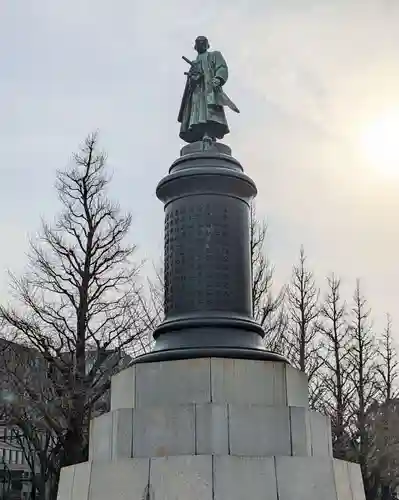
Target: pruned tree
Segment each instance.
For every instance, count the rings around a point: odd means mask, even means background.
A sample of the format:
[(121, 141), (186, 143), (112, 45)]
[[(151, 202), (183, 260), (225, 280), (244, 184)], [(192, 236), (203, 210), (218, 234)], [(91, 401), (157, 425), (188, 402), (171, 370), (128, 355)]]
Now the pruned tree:
[(283, 306), (285, 289), (283, 288), (275, 294), (273, 290), (273, 281), (274, 269), (267, 256), (266, 250), (267, 224), (265, 220), (258, 219), (255, 204), (252, 202), (250, 212), (250, 246), (251, 260), (252, 282), (252, 297), (253, 317), (263, 328), (265, 332), (265, 339), (267, 348), (276, 352), (282, 352), (284, 347), (282, 341), (283, 336), (286, 325), (286, 315)]
[[(273, 292), (273, 278), (274, 270), (267, 256), (266, 247), (267, 226), (266, 221), (257, 218), (255, 205), (252, 203), (250, 213), (250, 241), (252, 284), (252, 310), (254, 319), (264, 328), (266, 347), (273, 351), (282, 352), (283, 348), (282, 338), (286, 327), (286, 314), (283, 306), (284, 298), (284, 288), (275, 294)], [(155, 271), (154, 278), (149, 281), (150, 300), (146, 302), (148, 329), (153, 330), (162, 320), (164, 312), (164, 289), (163, 268), (162, 264), (154, 267)]]
[[(313, 272), (307, 268), (305, 251), (301, 246), (299, 259), (299, 263), (293, 267), (292, 276), (291, 281), (287, 289), (287, 298), (289, 319), (286, 340), (289, 351), (288, 355), (293, 364), (308, 375), (310, 382), (315, 382), (313, 379), (321, 364), (321, 359), (319, 355), (318, 326), (318, 321), (320, 313), (319, 296), (319, 290), (316, 285)], [(313, 385), (313, 389), (317, 392), (317, 388)]]
[(371, 327), (370, 312), (367, 301), (362, 293), (359, 280), (357, 280), (353, 297), (352, 314), (352, 322), (350, 330), (351, 342), (349, 354), (349, 359), (351, 370), (351, 380), (354, 386), (354, 394), (351, 405), (352, 414), (353, 438), (352, 442), (354, 458), (361, 466), (366, 493), (370, 498), (370, 476), (369, 471), (370, 437), (367, 426), (367, 412), (375, 400), (378, 393), (378, 386), (376, 377), (377, 367), (377, 352), (374, 334)]
[(378, 353), (375, 372), (376, 398), (366, 410), (366, 430), (368, 435), (367, 458), (367, 489), (369, 498), (379, 498), (383, 500), (392, 500), (394, 493), (399, 486), (399, 402), (397, 398), (398, 360), (392, 332), (392, 317), (387, 313), (386, 318), (386, 325), (378, 343)]
[[(18, 342), (36, 350), (39, 363), (45, 368), (42, 376), (34, 380), (18, 368), (18, 360), (7, 367), (13, 392), (19, 400), (23, 399), (26, 411), (34, 413), (56, 442), (58, 449), (58, 465), (63, 466), (87, 460), (88, 438), (88, 424), (92, 415), (105, 404), (112, 374), (119, 370), (126, 357), (125, 352), (135, 355), (136, 351), (146, 349), (147, 336), (143, 307), (143, 297), (138, 275), (140, 267), (133, 260), (135, 246), (124, 243), (131, 225), (131, 214), (123, 214), (118, 205), (109, 199), (107, 193), (110, 180), (106, 168), (106, 155), (97, 149), (97, 137), (95, 133), (87, 138), (79, 153), (74, 155), (72, 165), (57, 173), (56, 188), (62, 209), (53, 224), (43, 223), (39, 236), (31, 241), (28, 271), (21, 277), (11, 275), (16, 304), (0, 307), (0, 317)], [(17, 423), (22, 429), (22, 420)]]
[(157, 266), (153, 265), (154, 273), (151, 277), (147, 279), (148, 287), (148, 298), (144, 305), (144, 309), (146, 314), (145, 318), (148, 326), (148, 330), (151, 334), (162, 321), (164, 317), (165, 304), (164, 303), (165, 298), (164, 291), (164, 268), (161, 259), (161, 264)]
[(348, 314), (346, 302), (341, 299), (341, 281), (334, 273), (327, 277), (328, 289), (321, 310), (320, 331), (323, 337), (323, 368), (321, 372), (323, 392), (322, 403), (323, 410), (330, 416), (332, 425), (334, 454), (336, 458), (346, 459), (349, 444), (348, 439), (348, 420), (350, 416), (349, 406), (353, 392), (353, 385), (350, 379), (349, 354), (349, 331)]
[(379, 341), (379, 355), (380, 359), (377, 369), (380, 376), (379, 385), (379, 389), (381, 393), (381, 397), (382, 401), (390, 401), (398, 396), (398, 388), (396, 383), (399, 376), (399, 362), (392, 332), (392, 319), (389, 313), (386, 314), (386, 325), (383, 333)]

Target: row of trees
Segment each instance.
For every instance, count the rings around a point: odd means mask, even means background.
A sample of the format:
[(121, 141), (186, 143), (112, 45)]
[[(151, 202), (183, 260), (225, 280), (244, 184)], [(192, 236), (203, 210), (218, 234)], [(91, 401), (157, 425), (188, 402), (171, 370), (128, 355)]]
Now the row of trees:
[[(13, 440), (18, 440), (33, 471), (39, 466), (39, 474), (33, 475), (34, 491), (38, 500), (55, 500), (60, 467), (87, 460), (88, 448), (88, 424), (93, 415), (107, 409), (107, 397), (111, 376), (137, 354), (148, 348), (149, 334), (162, 316), (162, 282), (161, 278), (149, 283), (141, 278), (141, 266), (135, 259), (135, 247), (124, 243), (131, 224), (131, 217), (109, 200), (107, 191), (110, 180), (106, 170), (106, 156), (97, 150), (97, 136), (91, 135), (86, 141), (70, 167), (57, 173), (56, 188), (63, 209), (53, 224), (43, 223), (39, 236), (32, 241), (27, 272), (21, 277), (11, 276), (15, 300), (0, 307), (3, 341), (2, 365), (0, 369), (3, 390), (0, 394), (3, 418), (17, 429)], [(369, 499), (391, 500), (397, 475), (396, 400), (397, 359), (392, 336), (391, 321), (388, 317), (386, 330), (377, 338), (371, 327), (370, 312), (358, 282), (350, 305), (342, 301), (340, 279), (332, 274), (327, 280), (327, 294), (321, 296), (302, 248), (298, 264), (294, 266), (291, 283), (276, 294), (273, 289), (273, 269), (265, 254), (267, 224), (257, 220), (254, 208), (251, 219), (251, 250), (253, 274), (252, 296), (254, 317), (263, 325), (267, 348), (284, 354), (296, 366), (310, 376), (311, 406), (331, 416), (336, 457), (357, 461), (361, 464)]]
[[(393, 335), (391, 317), (387, 313), (385, 329), (379, 333), (373, 329), (371, 312), (358, 279), (355, 285), (352, 300), (348, 303), (341, 296), (341, 279), (333, 273), (327, 277), (324, 296), (319, 291), (313, 273), (307, 266), (305, 251), (301, 248), (298, 263), (294, 266), (290, 283), (273, 298), (270, 292), (273, 274), (271, 266), (261, 256), (255, 259), (254, 277), (262, 275), (261, 284), (254, 280), (254, 315), (266, 325), (266, 346), (286, 356), (294, 366), (307, 374), (309, 378), (311, 407), (330, 416), (332, 424), (334, 457), (356, 462), (361, 465), (367, 500), (388, 500), (396, 498), (395, 492), (399, 485), (399, 406), (398, 391), (399, 363)], [(265, 229), (254, 220), (255, 245), (265, 234)], [(262, 288), (268, 293), (259, 293)]]

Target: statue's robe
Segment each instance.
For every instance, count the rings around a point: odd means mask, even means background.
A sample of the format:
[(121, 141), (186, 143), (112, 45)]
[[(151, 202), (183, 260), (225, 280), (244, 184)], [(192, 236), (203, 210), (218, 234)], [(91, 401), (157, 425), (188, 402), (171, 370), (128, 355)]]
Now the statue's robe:
[(202, 71), (203, 76), (198, 82), (194, 82), (188, 77), (185, 88), (178, 117), (178, 121), (181, 123), (180, 134), (180, 138), (189, 143), (201, 141), (205, 135), (215, 138), (222, 139), (229, 131), (224, 109), (223, 105), (224, 103), (220, 91), (212, 85), (212, 78), (217, 77), (221, 80), (221, 87), (225, 84), (228, 78), (228, 68), (225, 60), (219, 51), (207, 52), (198, 55), (194, 63)]

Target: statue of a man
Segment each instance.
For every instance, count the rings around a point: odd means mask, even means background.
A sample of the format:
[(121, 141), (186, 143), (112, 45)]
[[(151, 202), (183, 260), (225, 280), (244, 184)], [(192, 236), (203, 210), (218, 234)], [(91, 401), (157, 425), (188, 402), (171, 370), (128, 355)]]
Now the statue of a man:
[(195, 49), (198, 53), (196, 60), (191, 62), (186, 57), (182, 58), (191, 65), (190, 69), (187, 73), (187, 80), (177, 121), (181, 123), (180, 138), (189, 143), (200, 141), (210, 144), (217, 139), (222, 139), (229, 131), (224, 109), (225, 105), (236, 112), (240, 111), (222, 90), (228, 78), (228, 68), (225, 60), (219, 51), (208, 51), (210, 46), (207, 37), (199, 36), (195, 41)]

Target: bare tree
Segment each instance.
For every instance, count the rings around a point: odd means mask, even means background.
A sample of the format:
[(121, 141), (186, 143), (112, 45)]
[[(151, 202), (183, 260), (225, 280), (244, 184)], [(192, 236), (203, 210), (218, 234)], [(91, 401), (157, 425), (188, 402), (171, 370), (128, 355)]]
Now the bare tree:
[(368, 436), (367, 457), (367, 480), (368, 498), (378, 498), (382, 500), (393, 500), (393, 495), (399, 485), (399, 419), (398, 415), (399, 403), (397, 397), (398, 361), (392, 331), (392, 317), (387, 313), (384, 332), (379, 340), (378, 355), (375, 372), (380, 377), (375, 377), (376, 393), (376, 400), (367, 408), (365, 423)]
[(288, 309), (289, 317), (288, 330), (286, 340), (289, 350), (289, 357), (293, 364), (298, 367), (301, 371), (306, 372), (311, 382), (321, 364), (321, 360), (319, 356), (318, 327), (317, 321), (320, 313), (319, 298), (319, 290), (316, 286), (313, 273), (306, 266), (306, 255), (302, 246), (300, 252), (299, 263), (293, 267), (291, 282), (287, 290)]
[[(254, 319), (261, 324), (265, 332), (265, 339), (266, 347), (272, 351), (282, 352), (283, 348), (282, 338), (286, 327), (286, 314), (283, 306), (284, 296), (284, 288), (275, 295), (272, 293), (274, 269), (267, 256), (266, 247), (267, 226), (266, 221), (257, 219), (255, 205), (252, 203), (250, 214), (250, 242), (251, 256), (252, 288), (251, 288)], [(154, 267), (155, 271), (155, 279), (149, 280), (150, 300), (146, 302), (148, 327), (152, 332), (162, 320), (164, 312), (164, 289), (163, 268), (162, 264)]]
[(370, 496), (370, 479), (368, 463), (368, 459), (370, 452), (370, 436), (367, 426), (367, 412), (375, 400), (378, 393), (378, 386), (375, 374), (377, 370), (377, 352), (374, 335), (371, 328), (370, 313), (366, 299), (361, 291), (359, 279), (357, 283), (353, 297), (351, 335), (351, 345), (349, 357), (351, 368), (351, 379), (354, 385), (354, 397), (352, 403), (353, 425), (354, 429), (353, 438), (353, 445), (354, 457), (361, 466), (366, 492)]
[(43, 222), (40, 236), (31, 242), (28, 272), (22, 277), (12, 276), (12, 282), (18, 303), (13, 306), (0, 306), (0, 317), (19, 341), (35, 349), (46, 368), (45, 375), (39, 381), (26, 378), (20, 370), (11, 370), (13, 389), (19, 398), (23, 397), (27, 409), (34, 412), (56, 441), (59, 449), (58, 462), (60, 466), (81, 462), (87, 459), (88, 439), (88, 423), (95, 407), (102, 402), (110, 386), (110, 376), (119, 369), (124, 350), (144, 349), (147, 337), (142, 305), (143, 300), (138, 282), (139, 266), (132, 261), (135, 247), (123, 243), (131, 225), (131, 216), (123, 214), (118, 205), (108, 199), (107, 190), (110, 180), (106, 171), (106, 156), (97, 150), (97, 137), (94, 133), (87, 138), (79, 153), (74, 156), (74, 164), (57, 174), (56, 189), (63, 208), (53, 225)]
[(161, 264), (157, 266), (154, 265), (154, 273), (153, 277), (147, 279), (149, 294), (149, 298), (144, 305), (144, 308), (146, 312), (146, 319), (149, 332), (153, 332), (157, 326), (161, 323), (164, 317), (165, 304), (164, 303), (165, 298), (164, 291), (164, 267), (161, 259)]
[(386, 326), (379, 342), (379, 351), (380, 361), (377, 369), (380, 375), (380, 385), (381, 397), (383, 401), (389, 401), (397, 397), (398, 391), (395, 383), (399, 376), (399, 361), (397, 357), (397, 352), (394, 343), (392, 331), (392, 320), (390, 314), (386, 314)]
[(399, 486), (399, 400), (395, 399), (390, 399), (380, 402), (376, 401), (368, 408), (366, 422), (367, 429), (369, 437), (367, 468), (368, 466), (367, 489), (368, 499), (391, 500), (395, 499), (394, 494)]
[(255, 204), (252, 202), (250, 214), (250, 241), (251, 261), (252, 283), (252, 296), (253, 318), (265, 329), (265, 339), (267, 348), (273, 351), (281, 352), (283, 348), (282, 341), (284, 330), (286, 326), (286, 315), (283, 307), (284, 295), (284, 288), (276, 294), (272, 293), (274, 269), (267, 256), (266, 250), (267, 224), (265, 220), (259, 220), (257, 217)]
[(8, 431), (7, 435), (2, 438), (3, 442), (12, 446), (16, 449), (22, 452), (25, 463), (29, 468), (32, 491), (32, 498), (40, 499), (55, 498), (57, 492), (60, 451), (60, 442), (37, 417), (34, 413), (28, 409), (22, 400), (16, 398), (9, 405), (8, 413), (6, 419), (1, 423)]
[(354, 391), (350, 379), (349, 358), (349, 332), (348, 315), (346, 303), (342, 301), (340, 292), (341, 280), (333, 274), (327, 278), (328, 290), (323, 304), (321, 308), (321, 317), (320, 330), (324, 339), (323, 371), (321, 375), (323, 379), (323, 391), (322, 404), (326, 413), (330, 416), (332, 424), (334, 452), (335, 457), (342, 459), (346, 458), (349, 443), (347, 430), (349, 413), (349, 404)]
[(3, 339), (2, 344), (8, 346), (2, 353), (0, 360), (0, 376), (1, 380), (0, 405), (2, 411), (1, 420), (2, 437), (1, 441), (22, 453), (25, 465), (29, 468), (30, 472), (32, 489), (32, 498), (45, 499), (56, 495), (57, 470), (60, 468), (56, 466), (59, 458), (59, 442), (56, 435), (51, 433), (37, 408), (25, 403), (30, 394), (36, 394), (37, 401), (45, 401), (51, 405), (53, 393), (45, 394), (46, 376), (46, 367), (38, 351), (23, 345)]

